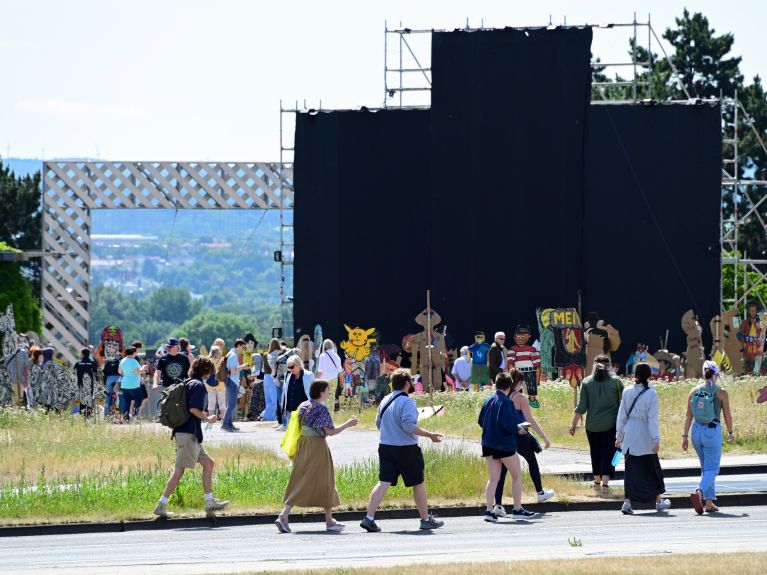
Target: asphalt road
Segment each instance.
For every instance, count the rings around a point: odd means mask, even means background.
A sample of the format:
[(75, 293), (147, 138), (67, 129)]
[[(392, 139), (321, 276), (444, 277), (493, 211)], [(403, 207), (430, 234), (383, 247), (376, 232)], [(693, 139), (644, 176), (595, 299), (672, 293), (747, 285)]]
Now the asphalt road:
[[(0, 573), (54, 573), (58, 575), (119, 574), (167, 574), (232, 573), (248, 571), (300, 569), (330, 567), (387, 566), (417, 563), (459, 562), (612, 556), (635, 556), (691, 552), (702, 553), (749, 551), (767, 552), (767, 507), (738, 507), (724, 510), (722, 514), (697, 516), (690, 509), (674, 510), (663, 515), (650, 511), (624, 517), (619, 511), (553, 513), (528, 521), (503, 520), (496, 524), (484, 523), (480, 517), (448, 518), (445, 527), (434, 532), (418, 532), (416, 520), (383, 520), (379, 523), (384, 532), (375, 534), (364, 533), (356, 523), (348, 525), (347, 532), (339, 535), (325, 533), (323, 523), (293, 523), (293, 534), (279, 535), (274, 526), (187, 529), (99, 534), (42, 536), (0, 539)], [(567, 541), (574, 537), (583, 545), (575, 548)]]

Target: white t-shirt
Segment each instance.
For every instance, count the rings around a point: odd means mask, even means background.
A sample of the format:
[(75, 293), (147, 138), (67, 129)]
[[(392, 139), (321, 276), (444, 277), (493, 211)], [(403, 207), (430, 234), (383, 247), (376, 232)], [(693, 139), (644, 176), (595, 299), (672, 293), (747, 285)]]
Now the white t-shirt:
[(342, 361), (335, 351), (331, 350), (327, 350), (322, 352), (319, 359), (318, 372), (320, 378), (327, 381), (332, 381), (336, 379), (339, 373), (343, 371)]
[(460, 382), (468, 382), (471, 377), (471, 371), (472, 363), (463, 356), (458, 358), (457, 358), (453, 365), (452, 374), (456, 376), (456, 386), (461, 385)]

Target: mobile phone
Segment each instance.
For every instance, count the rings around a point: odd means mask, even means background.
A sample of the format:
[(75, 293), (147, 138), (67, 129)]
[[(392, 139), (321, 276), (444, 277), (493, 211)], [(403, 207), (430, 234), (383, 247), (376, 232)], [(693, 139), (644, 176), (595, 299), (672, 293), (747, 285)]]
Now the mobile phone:
[(528, 429), (532, 426), (531, 425), (529, 422), (523, 422), (519, 424), (518, 423), (518, 428), (527, 430)]

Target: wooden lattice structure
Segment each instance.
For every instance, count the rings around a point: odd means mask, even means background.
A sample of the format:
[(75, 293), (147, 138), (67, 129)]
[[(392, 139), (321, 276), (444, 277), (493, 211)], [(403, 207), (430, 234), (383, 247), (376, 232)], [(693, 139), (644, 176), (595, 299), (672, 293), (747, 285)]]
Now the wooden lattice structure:
[(128, 208), (165, 209), (293, 209), (293, 190), (285, 182), (292, 182), (292, 168), (283, 168), (280, 163), (161, 162), (52, 161), (43, 165), (44, 216), (43, 251), (64, 253), (59, 257), (44, 258), (42, 271), (43, 339), (53, 344), (71, 361), (76, 361), (77, 349), (88, 343), (91, 229), (91, 210)]

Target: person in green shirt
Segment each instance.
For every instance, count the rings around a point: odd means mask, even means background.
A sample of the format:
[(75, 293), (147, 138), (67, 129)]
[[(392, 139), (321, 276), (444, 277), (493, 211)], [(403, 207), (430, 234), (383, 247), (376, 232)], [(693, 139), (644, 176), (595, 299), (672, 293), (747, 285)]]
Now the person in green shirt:
[(574, 436), (579, 420), (587, 413), (585, 427), (589, 444), (595, 490), (600, 494), (605, 495), (609, 493), (609, 479), (615, 475), (615, 469), (612, 464), (612, 459), (615, 452), (616, 422), (623, 391), (623, 384), (618, 378), (613, 376), (611, 361), (607, 355), (601, 354), (595, 357), (592, 375), (582, 381), (578, 405), (575, 409), (569, 433)]

